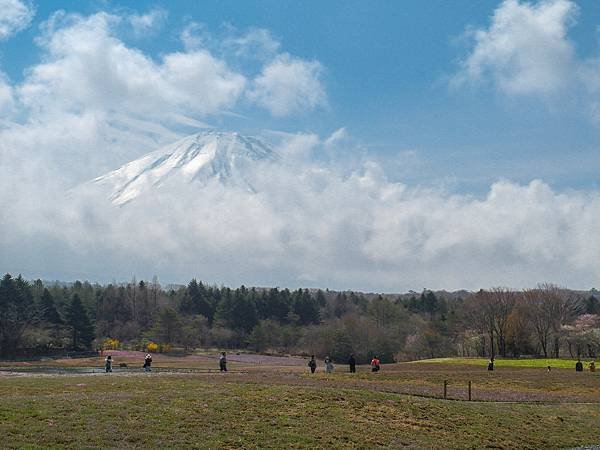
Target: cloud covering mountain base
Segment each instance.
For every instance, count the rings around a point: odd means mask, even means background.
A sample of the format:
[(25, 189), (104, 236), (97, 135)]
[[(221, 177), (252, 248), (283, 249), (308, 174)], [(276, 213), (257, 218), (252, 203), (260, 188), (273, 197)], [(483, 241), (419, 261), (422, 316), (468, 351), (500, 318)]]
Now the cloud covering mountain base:
[[(482, 198), (428, 188), (416, 188), (387, 180), (381, 167), (371, 161), (346, 172), (331, 163), (317, 163), (305, 156), (322, 144), (315, 135), (288, 137), (277, 149), (282, 159), (259, 161), (246, 172), (256, 192), (212, 179), (206, 184), (187, 184), (188, 188), (163, 186), (119, 208), (112, 204), (105, 192), (90, 188), (64, 192), (44, 190), (3, 205), (0, 265), (5, 269), (51, 278), (122, 279), (130, 274), (148, 278), (157, 273), (165, 280), (183, 282), (193, 276), (206, 280), (231, 284), (306, 286), (393, 291), (424, 288), (469, 289), (499, 285), (522, 287), (548, 280), (573, 287), (590, 288), (600, 274), (596, 261), (600, 246), (600, 197), (598, 193), (569, 192), (557, 193), (540, 180), (524, 185), (498, 180)], [(33, 260), (44, 267), (32, 267)]]

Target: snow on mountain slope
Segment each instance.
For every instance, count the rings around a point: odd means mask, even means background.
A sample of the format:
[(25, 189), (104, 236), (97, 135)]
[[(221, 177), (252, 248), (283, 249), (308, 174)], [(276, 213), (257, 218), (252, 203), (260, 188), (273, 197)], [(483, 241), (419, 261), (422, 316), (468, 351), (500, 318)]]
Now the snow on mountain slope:
[(94, 179), (93, 183), (110, 187), (110, 199), (114, 205), (122, 205), (155, 188), (168, 183), (187, 183), (197, 182), (205, 184), (214, 178), (225, 183), (231, 183), (252, 188), (245, 177), (245, 171), (258, 161), (275, 160), (276, 155), (269, 146), (256, 138), (244, 136), (234, 132), (207, 131), (191, 135), (126, 164), (120, 168)]

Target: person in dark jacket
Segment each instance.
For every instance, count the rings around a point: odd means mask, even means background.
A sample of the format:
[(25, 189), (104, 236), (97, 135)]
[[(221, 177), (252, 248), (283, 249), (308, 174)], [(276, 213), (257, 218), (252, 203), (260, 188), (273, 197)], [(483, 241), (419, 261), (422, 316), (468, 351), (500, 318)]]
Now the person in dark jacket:
[(308, 366), (313, 374), (314, 374), (317, 366), (315, 355), (312, 355), (308, 363)]
[(355, 373), (356, 371), (356, 360), (354, 356), (354, 354), (351, 354), (349, 359), (348, 361), (350, 372), (351, 373)]
[(226, 353), (224, 352), (222, 352), (219, 358), (219, 363), (220, 371), (223, 372), (227, 372), (227, 366)]
[(494, 360), (493, 358), (489, 360), (487, 369), (489, 370), (487, 371), (493, 371), (494, 369)]
[(581, 360), (578, 360), (575, 366), (576, 371), (579, 372), (583, 372), (583, 362), (582, 364)]
[(149, 372), (151, 371), (152, 358), (150, 354), (148, 353), (145, 357), (143, 367), (144, 371)]
[(105, 360), (105, 372), (107, 373), (112, 372), (112, 356), (110, 355), (108, 355)]

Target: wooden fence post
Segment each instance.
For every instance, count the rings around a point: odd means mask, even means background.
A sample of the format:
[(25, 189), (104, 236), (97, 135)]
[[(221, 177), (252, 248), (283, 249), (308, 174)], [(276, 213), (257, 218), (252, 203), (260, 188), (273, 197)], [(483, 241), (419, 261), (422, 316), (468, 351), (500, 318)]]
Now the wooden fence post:
[(448, 398), (447, 397), (447, 384), (448, 384), (447, 380), (444, 380), (444, 399)]
[(472, 383), (470, 380), (468, 383), (468, 400), (471, 401), (472, 399)]

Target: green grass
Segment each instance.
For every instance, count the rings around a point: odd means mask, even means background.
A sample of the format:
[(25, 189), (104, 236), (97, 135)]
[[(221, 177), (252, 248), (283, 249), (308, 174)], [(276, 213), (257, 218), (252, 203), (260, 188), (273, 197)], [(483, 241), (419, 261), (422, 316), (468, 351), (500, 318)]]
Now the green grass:
[[(0, 376), (0, 434), (3, 447), (52, 448), (132, 448), (136, 447), (219, 448), (372, 448), (379, 447), (454, 448), (493, 447), (516, 448), (554, 448), (578, 446), (598, 442), (597, 424), (600, 419), (600, 404), (530, 404), (447, 401), (385, 392), (409, 382), (420, 381), (437, 385), (443, 377), (463, 384), (465, 375), (473, 372), (464, 366), (405, 364), (385, 367), (382, 373), (374, 375), (364, 370), (355, 377), (344, 373), (307, 375), (305, 368), (286, 371), (267, 370), (234, 374), (120, 374), (77, 376)], [(498, 385), (506, 385), (511, 376), (517, 378), (512, 385), (514, 389), (529, 389), (529, 371), (506, 372), (506, 377), (491, 378), (483, 371), (478, 386), (487, 379)], [(579, 388), (591, 391), (598, 388), (600, 377), (586, 377)], [(428, 373), (427, 367), (438, 368)]]
[[(575, 369), (575, 364), (578, 360), (570, 359), (507, 359), (495, 358), (495, 368), (508, 367), (545, 368), (550, 365), (553, 369)], [(487, 366), (489, 359), (483, 358), (435, 358), (414, 362), (423, 363), (437, 363), (463, 365), (470, 365)], [(590, 360), (582, 360), (586, 369)]]

